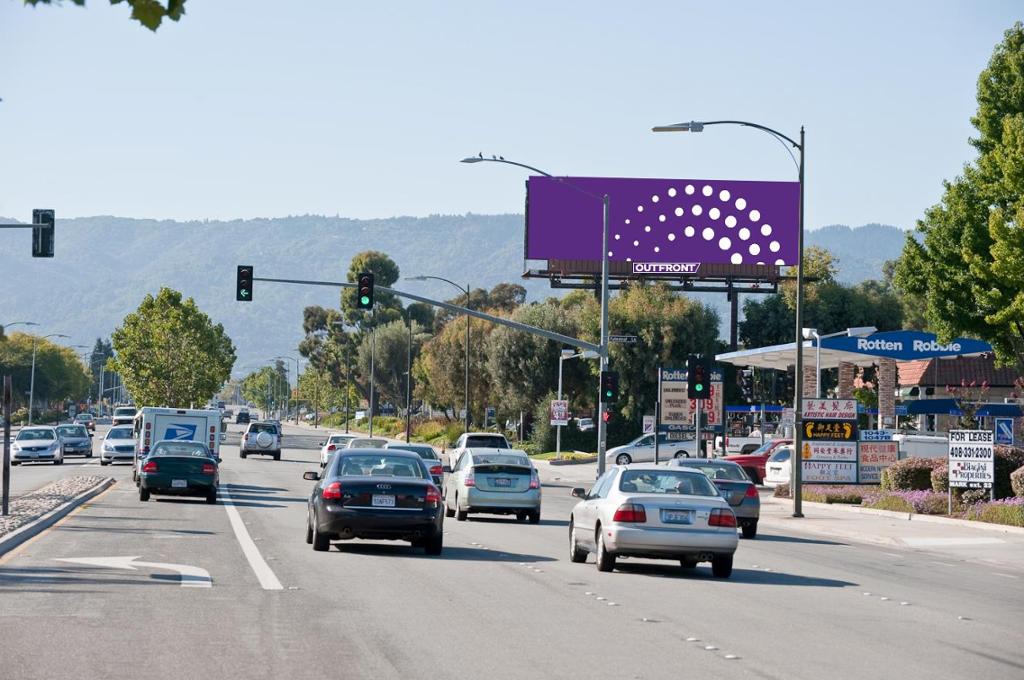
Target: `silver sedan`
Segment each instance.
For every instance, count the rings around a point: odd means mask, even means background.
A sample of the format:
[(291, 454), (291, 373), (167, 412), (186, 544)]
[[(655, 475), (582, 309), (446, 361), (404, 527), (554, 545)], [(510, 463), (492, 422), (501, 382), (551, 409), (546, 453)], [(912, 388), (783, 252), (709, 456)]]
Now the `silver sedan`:
[(713, 482), (735, 513), (744, 538), (751, 539), (756, 538), (760, 509), (760, 498), (757, 488), (740, 465), (731, 461), (683, 458), (670, 460), (668, 466), (699, 470)]
[(571, 562), (584, 562), (590, 552), (595, 553), (598, 571), (613, 571), (618, 556), (678, 560), (683, 567), (690, 570), (700, 562), (711, 562), (713, 576), (725, 578), (731, 575), (734, 554), (738, 544), (736, 515), (708, 478), (700, 470), (644, 464), (613, 467), (600, 477), (588, 493), (582, 488), (573, 488), (572, 495), (582, 499), (571, 512), (569, 539)]

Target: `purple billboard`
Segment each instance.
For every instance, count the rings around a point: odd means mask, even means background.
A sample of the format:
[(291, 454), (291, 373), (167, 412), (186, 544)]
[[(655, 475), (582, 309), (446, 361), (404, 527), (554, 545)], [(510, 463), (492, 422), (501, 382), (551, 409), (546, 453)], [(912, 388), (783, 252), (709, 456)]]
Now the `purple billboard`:
[(632, 263), (633, 274), (696, 274), (701, 263), (744, 265), (795, 265), (797, 260), (799, 215), (799, 182), (624, 178), (559, 177), (531, 177), (527, 183), (526, 259), (547, 260), (600, 260), (602, 209), (599, 197), (606, 194), (610, 197), (609, 259)]

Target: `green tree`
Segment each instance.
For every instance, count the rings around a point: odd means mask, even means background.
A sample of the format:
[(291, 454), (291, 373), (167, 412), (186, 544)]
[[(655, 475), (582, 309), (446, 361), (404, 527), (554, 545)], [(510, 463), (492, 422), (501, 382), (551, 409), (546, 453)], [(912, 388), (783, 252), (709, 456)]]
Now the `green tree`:
[(999, 363), (1015, 363), (1019, 370), (1024, 370), (1024, 200), (1024, 77), (1024, 26), (1019, 22), (1004, 33), (1004, 40), (996, 46), (986, 69), (979, 75), (977, 93), (978, 110), (971, 121), (978, 134), (969, 141), (978, 153), (977, 160), (964, 166), (963, 174), (945, 183), (941, 201), (927, 210), (915, 233), (908, 236), (895, 270), (894, 282), (900, 289), (924, 301), (924, 315), (930, 328), (945, 340), (962, 333), (981, 338), (993, 344)]
[(99, 394), (101, 387), (101, 378), (108, 360), (114, 356), (113, 347), (109, 340), (106, 341), (101, 338), (97, 338), (92, 351), (89, 357), (89, 367), (92, 377), (92, 383), (91, 392), (94, 394)]
[(87, 396), (90, 382), (86, 367), (72, 349), (58, 345), (46, 339), (24, 333), (16, 332), (0, 339), (0, 375), (12, 375), (12, 395), (15, 404), (27, 404), (27, 394), (30, 388), (33, 344), (36, 350), (36, 364), (34, 391), (36, 408), (53, 401), (82, 400)]
[[(114, 5), (124, 3), (128, 4), (132, 8), (131, 17), (147, 28), (155, 32), (165, 18), (177, 22), (185, 13), (184, 7), (186, 0), (167, 0), (163, 2), (156, 0), (110, 0), (110, 4)], [(48, 5), (62, 2), (60, 0), (25, 0), (25, 4), (37, 5), (42, 4)], [(85, 7), (85, 0), (71, 0), (76, 5)]]
[[(400, 319), (384, 325), (377, 329), (375, 333), (365, 333), (358, 350), (358, 368), (360, 376), (368, 383), (370, 375), (370, 364), (371, 344), (375, 342), (374, 353), (374, 404), (370, 405), (373, 412), (377, 413), (377, 403), (388, 402), (404, 409), (406, 384), (405, 374), (407, 367), (410, 336), (407, 324)], [(429, 337), (421, 326), (413, 323), (412, 334), (412, 352), (414, 362), (423, 344)]]
[(280, 405), (280, 395), (287, 390), (288, 381), (287, 368), (282, 360), (276, 360), (273, 366), (268, 365), (250, 373), (241, 380), (241, 392), (246, 401), (257, 404), (260, 409), (267, 412)]
[[(464, 385), (465, 365), (465, 326), (461, 323), (450, 323), (423, 345), (420, 355), (414, 365), (413, 376), (416, 386), (414, 393), (417, 398), (435, 407), (452, 410), (456, 414), (463, 408), (465, 391)], [(487, 338), (495, 328), (492, 323), (473, 318), (470, 328), (470, 417), (482, 415), (482, 410), (493, 398), (487, 371)]]
[(116, 356), (110, 362), (111, 367), (119, 372), (128, 390), (139, 405), (162, 405), (178, 407), (207, 403), (229, 376), (236, 357), (234, 346), (220, 324), (214, 324), (206, 314), (199, 310), (192, 298), (183, 300), (180, 292), (162, 287), (157, 296), (147, 295), (136, 311), (125, 317), (123, 324), (114, 331), (112, 342)]

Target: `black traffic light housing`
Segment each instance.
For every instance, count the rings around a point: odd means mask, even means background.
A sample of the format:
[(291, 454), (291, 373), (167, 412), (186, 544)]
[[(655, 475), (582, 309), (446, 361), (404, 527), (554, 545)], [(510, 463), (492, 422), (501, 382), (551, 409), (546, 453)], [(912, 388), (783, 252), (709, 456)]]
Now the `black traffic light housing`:
[(742, 396), (748, 403), (753, 401), (755, 388), (754, 373), (753, 369), (748, 368), (741, 371), (741, 382)]
[(691, 399), (704, 399), (709, 398), (711, 378), (710, 375), (710, 368), (707, 361), (702, 358), (695, 355), (689, 355), (687, 362), (687, 396)]
[(374, 274), (369, 272), (358, 273), (357, 282), (357, 295), (356, 303), (357, 309), (372, 310), (374, 301)]
[(32, 243), (32, 257), (54, 257), (55, 223), (55, 212), (51, 209), (33, 209)]
[(619, 397), (619, 377), (617, 372), (605, 370), (601, 372), (600, 379), (601, 401), (605, 403), (612, 403), (617, 401)]
[(249, 265), (239, 265), (237, 268), (236, 291), (236, 301), (251, 301), (253, 294), (253, 266)]

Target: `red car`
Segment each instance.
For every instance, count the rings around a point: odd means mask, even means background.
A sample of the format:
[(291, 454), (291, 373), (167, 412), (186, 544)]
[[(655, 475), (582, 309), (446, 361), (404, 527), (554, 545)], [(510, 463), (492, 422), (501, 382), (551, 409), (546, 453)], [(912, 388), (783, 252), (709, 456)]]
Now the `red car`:
[(766, 474), (765, 466), (768, 459), (777, 447), (787, 444), (793, 444), (791, 439), (776, 439), (765, 442), (761, 447), (750, 453), (739, 455), (731, 455), (721, 458), (736, 463), (741, 466), (754, 483), (761, 484)]

